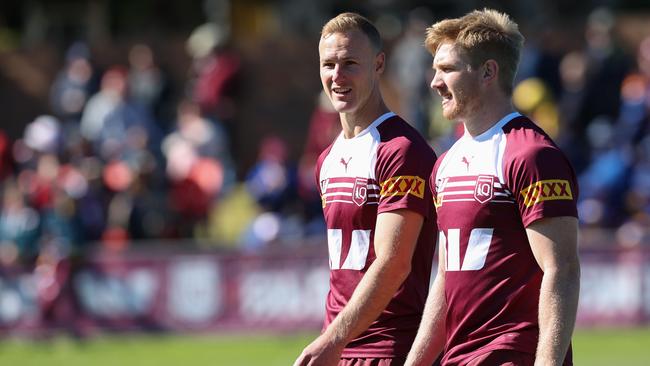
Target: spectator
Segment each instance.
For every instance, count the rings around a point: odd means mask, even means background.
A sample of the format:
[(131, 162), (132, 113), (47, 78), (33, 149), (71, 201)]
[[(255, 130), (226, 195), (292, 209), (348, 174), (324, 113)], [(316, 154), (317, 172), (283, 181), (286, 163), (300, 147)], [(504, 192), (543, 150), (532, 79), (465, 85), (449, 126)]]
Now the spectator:
[(217, 198), (224, 188), (224, 184), (230, 184), (234, 178), (234, 171), (231, 166), (227, 137), (217, 124), (211, 122), (200, 114), (199, 106), (195, 103), (188, 101), (182, 101), (178, 107), (176, 129), (165, 138), (162, 144), (162, 148), (167, 160), (166, 173), (171, 183), (171, 203), (178, 225), (181, 229), (180, 236), (191, 236), (196, 225), (205, 222), (208, 213)]
[(143, 113), (152, 116), (154, 119), (163, 130), (167, 130), (166, 125), (168, 118), (166, 104), (170, 104), (169, 97), (169, 87), (167, 77), (161, 68), (156, 64), (153, 51), (148, 44), (138, 43), (131, 47), (128, 54), (129, 66), (127, 81), (129, 96), (135, 107), (143, 109)]
[(260, 147), (258, 160), (249, 172), (246, 178), (246, 186), (248, 191), (258, 204), (261, 210), (260, 214), (254, 219), (242, 239), (244, 247), (250, 249), (261, 248), (281, 239), (294, 238), (299, 238), (302, 234), (301, 222), (296, 216), (294, 209), (295, 195), (297, 179), (295, 170), (288, 160), (286, 143), (281, 139), (275, 136), (268, 136), (263, 139)]
[[(605, 118), (612, 123), (619, 114), (620, 86), (629, 68), (629, 61), (618, 45), (614, 32), (615, 18), (611, 11), (606, 8), (598, 8), (590, 13), (585, 29), (586, 48), (582, 51), (581, 60), (577, 58), (575, 64), (576, 72), (583, 72), (583, 75), (576, 75), (582, 87), (578, 92), (578, 98), (572, 98), (575, 105), (571, 106), (566, 106), (575, 112), (566, 114), (565, 121), (571, 131), (572, 144), (576, 147), (567, 151), (568, 156), (577, 162), (576, 167), (577, 172), (581, 171), (584, 165), (580, 163), (590, 158), (580, 155), (592, 148), (586, 138), (586, 132), (590, 124), (598, 118)], [(564, 72), (572, 72), (568, 70)]]
[(214, 120), (224, 124), (228, 134), (229, 140), (233, 139), (235, 126), (234, 121), (237, 112), (236, 103), (236, 98), (238, 91), (238, 82), (241, 65), (240, 55), (230, 46), (230, 37), (225, 27), (215, 23), (206, 23), (196, 28), (187, 40), (187, 50), (192, 58), (192, 69), (189, 83), (193, 100), (199, 104), (202, 114)]
[(391, 55), (393, 59), (389, 64), (391, 68), (389, 69), (395, 85), (398, 89), (399, 100), (401, 113), (405, 120), (412, 124), (422, 135), (427, 136), (429, 129), (429, 115), (430, 95), (427, 78), (430, 71), (430, 58), (422, 44), (422, 35), (434, 17), (427, 8), (421, 7), (413, 10), (409, 13), (405, 26), (404, 34), (398, 40)]
[(95, 71), (90, 59), (90, 52), (86, 44), (79, 42), (74, 42), (66, 52), (64, 68), (58, 73), (50, 91), (50, 103), (54, 114), (62, 120), (66, 125), (69, 124), (77, 125), (79, 123), (84, 107), (95, 87), (94, 82), (94, 77)]
[(100, 90), (90, 98), (83, 111), (80, 127), (81, 135), (87, 140), (94, 143), (99, 140), (108, 116), (119, 108), (124, 102), (127, 87), (125, 78), (126, 72), (122, 67), (112, 67), (102, 75), (101, 81)]
[(5, 183), (2, 190), (2, 207), (0, 213), (0, 264), (6, 266), (18, 264), (32, 264), (38, 255), (38, 242), (40, 219), (37, 211), (27, 205), (23, 195), (13, 178), (9, 178)]

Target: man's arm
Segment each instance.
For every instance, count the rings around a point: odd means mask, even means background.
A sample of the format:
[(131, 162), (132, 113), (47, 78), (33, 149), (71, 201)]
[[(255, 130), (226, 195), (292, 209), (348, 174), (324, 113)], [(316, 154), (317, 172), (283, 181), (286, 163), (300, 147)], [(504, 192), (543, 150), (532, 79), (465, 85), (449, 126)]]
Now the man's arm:
[(576, 317), (579, 293), (580, 269), (577, 251), (577, 234), (578, 228), (577, 219), (573, 217), (558, 217), (542, 219), (534, 222), (527, 227), (526, 232), (534, 255), (540, 267), (544, 272), (540, 290), (539, 309), (539, 324), (540, 332), (536, 355), (536, 365), (562, 365), (564, 359), (570, 343)]
[(405, 366), (431, 366), (444, 348), (446, 337), (446, 325), (445, 320), (447, 311), (447, 307), (444, 288), (445, 284), (445, 248), (439, 245), (439, 261), (437, 274), (433, 284), (429, 292), (422, 319), (419, 327), (418, 332), (407, 358)]
[(337, 365), (344, 347), (348, 342), (361, 333), (380, 315), (410, 272), (412, 258), (424, 218), (419, 213), (404, 209), (379, 214), (377, 218), (374, 240), (374, 246), (376, 258), (359, 283), (348, 303), (324, 332), (321, 336), (305, 348), (299, 358), (295, 361), (294, 366), (311, 365)]

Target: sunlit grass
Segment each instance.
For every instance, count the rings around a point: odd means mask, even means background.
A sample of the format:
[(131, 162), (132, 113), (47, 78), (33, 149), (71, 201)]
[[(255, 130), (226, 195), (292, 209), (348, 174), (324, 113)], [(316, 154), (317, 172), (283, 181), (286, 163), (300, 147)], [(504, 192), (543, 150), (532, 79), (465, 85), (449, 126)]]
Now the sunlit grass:
[[(41, 366), (75, 366), (79, 365), (106, 366), (153, 366), (180, 365), (279, 366), (290, 365), (305, 345), (315, 337), (315, 332), (289, 335), (203, 335), (199, 336), (165, 335), (113, 335), (93, 338), (83, 341), (78, 341), (65, 337), (59, 337), (41, 341), (8, 339), (0, 341), (0, 365)], [(574, 337), (574, 364), (593, 366), (623, 364), (627, 366), (650, 365), (650, 328), (625, 330), (578, 330)]]

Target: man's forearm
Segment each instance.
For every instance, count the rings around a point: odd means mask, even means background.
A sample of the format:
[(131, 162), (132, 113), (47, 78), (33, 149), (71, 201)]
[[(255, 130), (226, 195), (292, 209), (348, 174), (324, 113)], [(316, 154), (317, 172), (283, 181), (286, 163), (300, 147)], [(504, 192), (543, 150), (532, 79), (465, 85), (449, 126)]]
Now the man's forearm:
[(410, 272), (410, 267), (405, 267), (396, 263), (392, 263), (388, 260), (384, 261), (376, 260), (371, 265), (366, 273), (359, 283), (352, 297), (344, 308), (326, 330), (324, 334), (332, 342), (338, 344), (346, 344), (369, 327), (372, 322), (378, 318)]
[(536, 357), (536, 365), (562, 365), (571, 340), (576, 317), (579, 293), (579, 282), (580, 272), (579, 265), (576, 263), (562, 270), (545, 272), (541, 285), (539, 305), (539, 323), (540, 333)]

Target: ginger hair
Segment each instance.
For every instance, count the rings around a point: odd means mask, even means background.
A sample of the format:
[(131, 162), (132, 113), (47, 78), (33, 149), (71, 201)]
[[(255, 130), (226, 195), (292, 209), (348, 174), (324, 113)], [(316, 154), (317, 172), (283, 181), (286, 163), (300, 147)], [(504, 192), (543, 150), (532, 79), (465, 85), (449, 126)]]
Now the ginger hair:
[(499, 85), (506, 94), (512, 94), (514, 80), (517, 70), (524, 41), (524, 37), (520, 32), (517, 24), (506, 14), (490, 9), (472, 11), (460, 18), (446, 19), (435, 23), (426, 30), (425, 47), (434, 56), (439, 46), (443, 43), (451, 43), (467, 56), (471, 67), (474, 68), (478, 67), (488, 60), (495, 60), (499, 66)]

